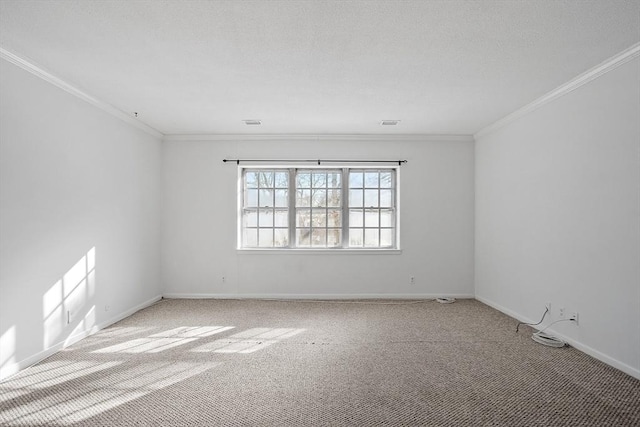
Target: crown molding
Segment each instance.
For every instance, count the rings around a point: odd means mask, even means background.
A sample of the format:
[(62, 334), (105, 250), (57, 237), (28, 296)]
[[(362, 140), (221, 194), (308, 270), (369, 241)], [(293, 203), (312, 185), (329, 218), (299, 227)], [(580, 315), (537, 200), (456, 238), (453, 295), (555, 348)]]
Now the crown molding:
[(528, 114), (548, 103), (560, 97), (565, 95), (599, 77), (634, 59), (640, 55), (640, 43), (637, 43), (617, 54), (598, 65), (579, 75), (573, 79), (521, 108), (513, 112), (475, 133), (474, 137), (476, 140), (494, 132)]
[(170, 134), (164, 136), (163, 141), (209, 141), (222, 142), (245, 141), (352, 141), (437, 141), (441, 142), (445, 141), (456, 142), (474, 142), (473, 135), (446, 135), (424, 134)]
[(40, 67), (29, 61), (9, 51), (4, 48), (0, 47), (0, 58), (17, 66), (51, 84), (81, 99), (113, 116), (131, 125), (136, 127), (157, 138), (162, 138), (164, 135), (160, 132), (117, 108), (90, 95)]

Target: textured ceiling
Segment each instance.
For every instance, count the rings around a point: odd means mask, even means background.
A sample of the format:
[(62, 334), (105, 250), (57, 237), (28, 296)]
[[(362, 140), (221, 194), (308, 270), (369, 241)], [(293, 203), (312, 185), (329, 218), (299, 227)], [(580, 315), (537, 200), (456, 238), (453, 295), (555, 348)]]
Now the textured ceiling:
[[(472, 134), (615, 54), (640, 41), (640, 0), (514, 1), (197, 1), (1, 1), (0, 6), (0, 45), (93, 96), (128, 113), (139, 112), (139, 120), (165, 134), (241, 134), (245, 133), (316, 134)], [(262, 119), (263, 126), (247, 127), (242, 119)], [(399, 126), (379, 126), (382, 119), (401, 119)]]

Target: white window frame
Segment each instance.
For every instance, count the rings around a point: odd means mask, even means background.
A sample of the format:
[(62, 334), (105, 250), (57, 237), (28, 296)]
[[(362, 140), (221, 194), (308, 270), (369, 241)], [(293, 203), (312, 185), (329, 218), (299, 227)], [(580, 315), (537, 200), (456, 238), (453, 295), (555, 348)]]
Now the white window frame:
[[(347, 164), (339, 165), (325, 163), (321, 165), (299, 164), (256, 164), (238, 165), (237, 196), (237, 249), (239, 253), (309, 253), (357, 253), (380, 254), (394, 254), (401, 253), (400, 242), (400, 169), (399, 165), (359, 164)], [(288, 205), (289, 219), (289, 245), (285, 247), (243, 247), (243, 236), (244, 184), (244, 173), (248, 170), (277, 170), (284, 169), (289, 170), (289, 201)], [(316, 170), (327, 171), (341, 170), (341, 196), (342, 234), (341, 247), (320, 247), (316, 246), (300, 247), (295, 247), (296, 231), (296, 171), (303, 170)], [(393, 171), (393, 200), (392, 207), (394, 211), (393, 234), (393, 245), (386, 247), (349, 247), (349, 173), (353, 170), (366, 170), (377, 171), (388, 170)]]

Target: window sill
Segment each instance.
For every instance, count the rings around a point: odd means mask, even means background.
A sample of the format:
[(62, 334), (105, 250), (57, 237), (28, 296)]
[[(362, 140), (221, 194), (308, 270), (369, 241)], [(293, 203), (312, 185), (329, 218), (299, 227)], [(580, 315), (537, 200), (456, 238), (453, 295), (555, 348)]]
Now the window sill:
[(268, 249), (252, 248), (250, 249), (237, 249), (237, 253), (240, 255), (318, 255), (398, 255), (402, 253), (402, 249)]

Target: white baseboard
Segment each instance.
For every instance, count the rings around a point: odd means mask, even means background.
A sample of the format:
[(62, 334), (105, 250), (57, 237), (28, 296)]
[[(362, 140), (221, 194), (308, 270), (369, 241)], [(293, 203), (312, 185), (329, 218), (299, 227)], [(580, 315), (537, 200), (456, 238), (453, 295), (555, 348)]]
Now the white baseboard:
[[(640, 379), (640, 370), (615, 359), (597, 350), (563, 334), (552, 328), (548, 328), (547, 331), (566, 342), (573, 347), (635, 378)], [(492, 301), (476, 295), (475, 299), (501, 312), (522, 322), (531, 323), (535, 323), (536, 321), (523, 316)]]
[(277, 300), (334, 300), (357, 299), (361, 300), (374, 299), (414, 299), (418, 300), (427, 299), (433, 299), (441, 297), (451, 297), (459, 299), (474, 299), (474, 294), (373, 294), (369, 293), (365, 294), (266, 294), (230, 294), (208, 293), (165, 293), (162, 298), (171, 299), (254, 299)]
[(4, 381), (14, 374), (51, 356), (61, 350), (119, 321), (133, 314), (138, 311), (147, 307), (160, 300), (162, 296), (158, 295), (150, 299), (103, 322), (93, 326), (90, 330), (82, 331), (76, 334), (68, 336), (63, 340), (39, 352), (20, 361), (9, 363), (0, 369), (0, 381)]

